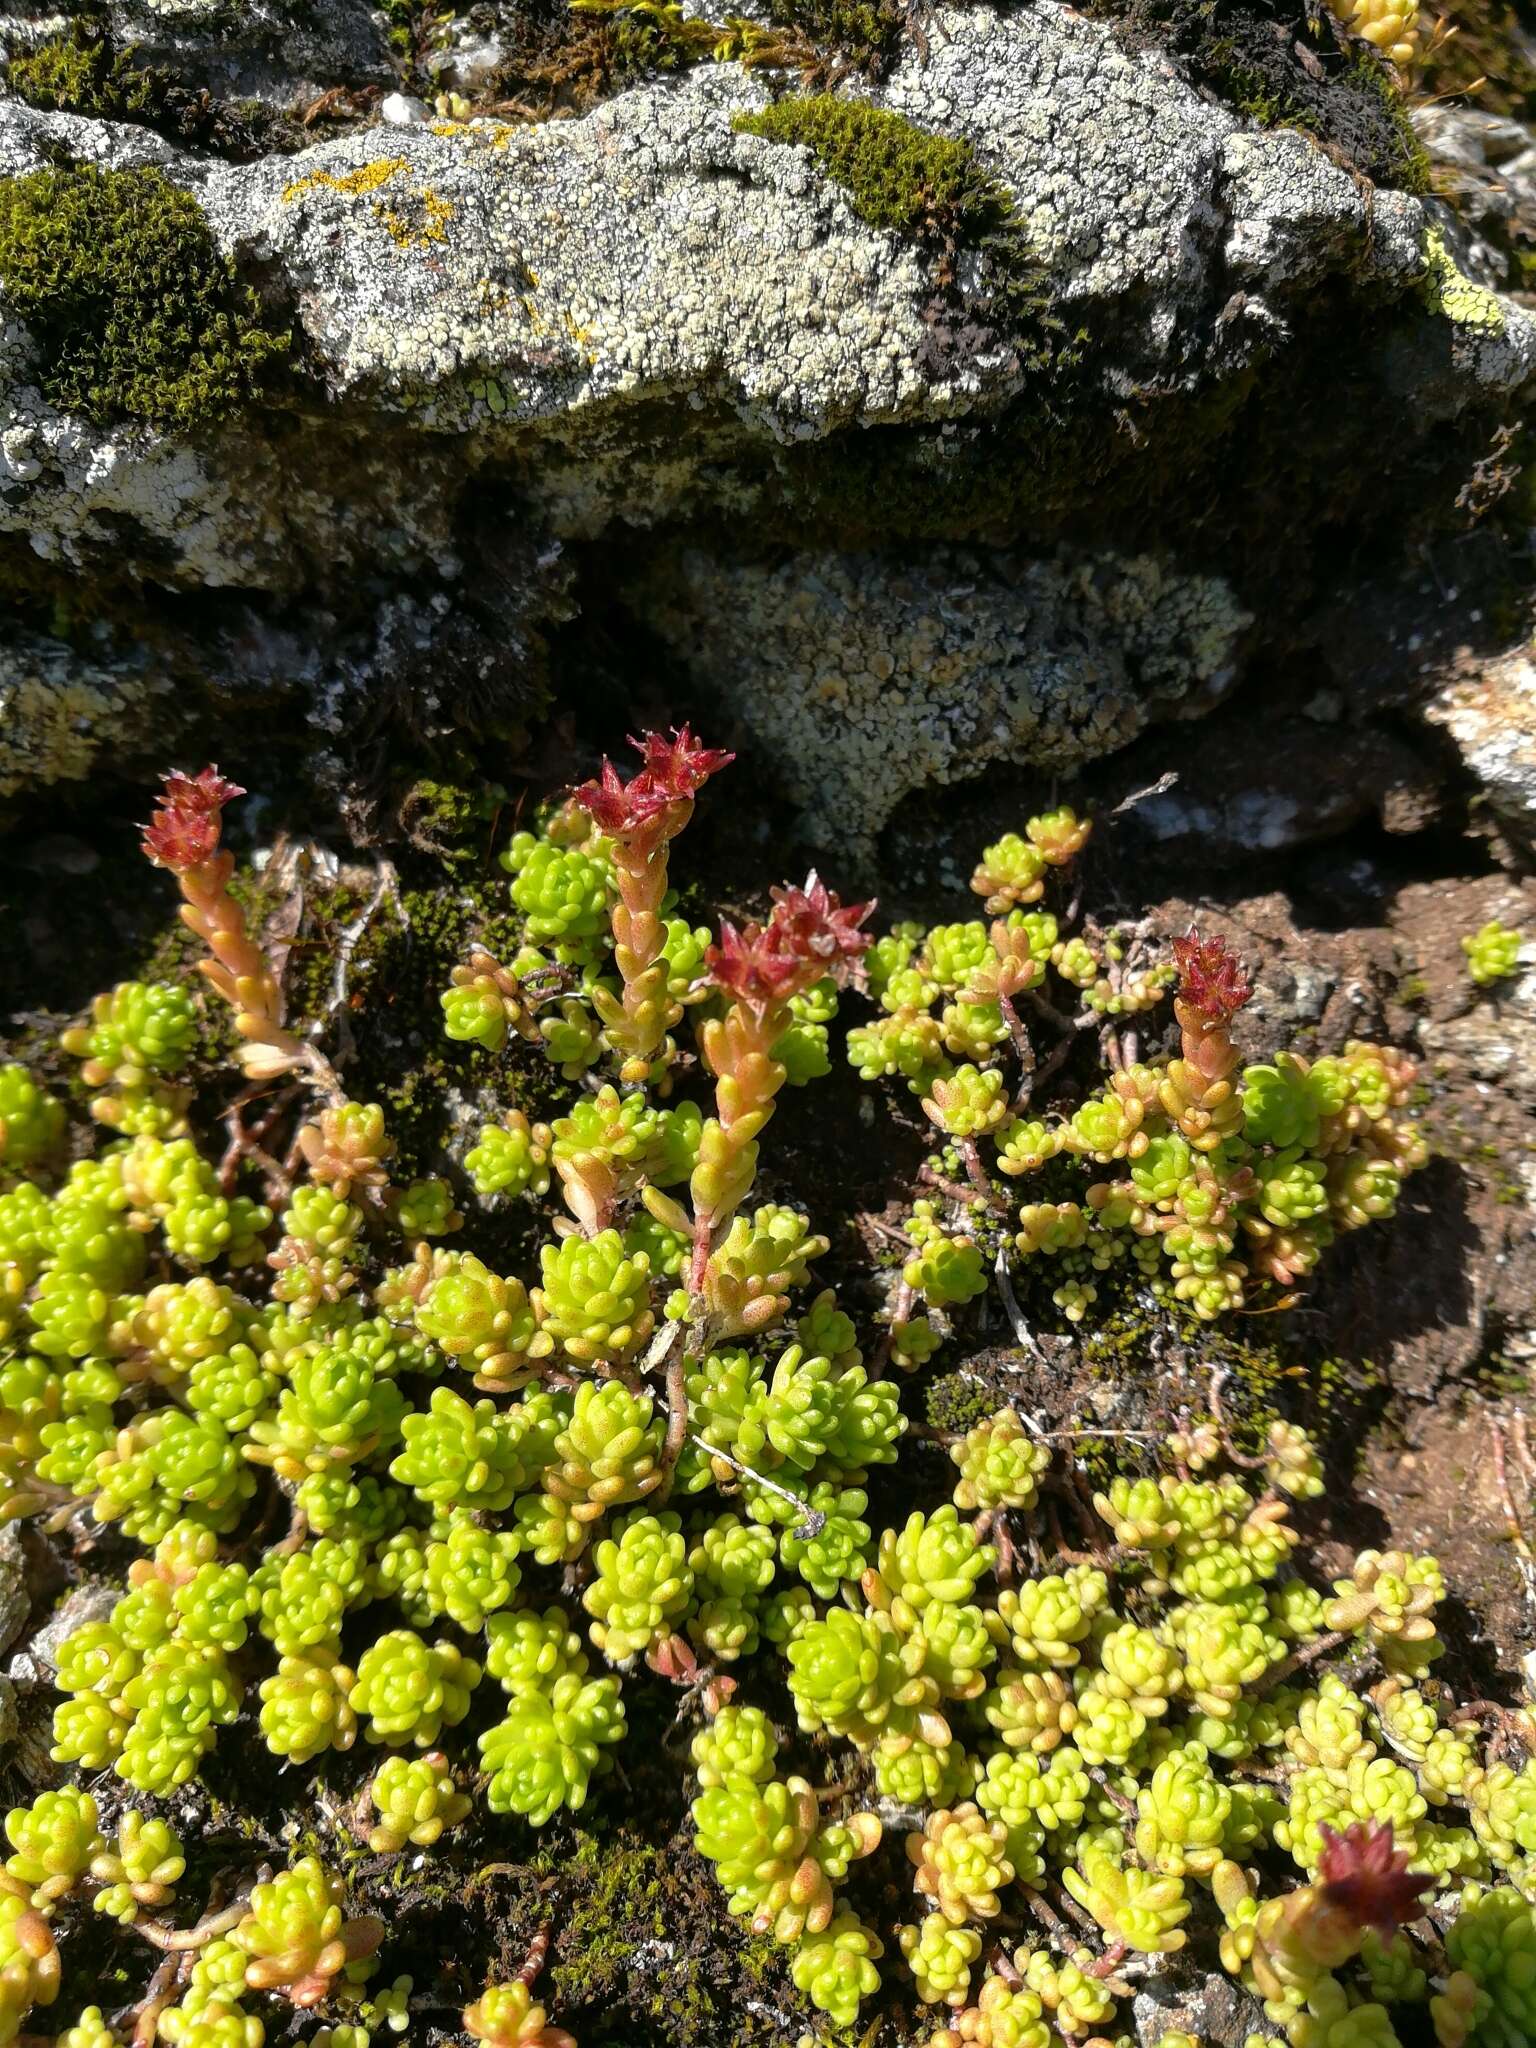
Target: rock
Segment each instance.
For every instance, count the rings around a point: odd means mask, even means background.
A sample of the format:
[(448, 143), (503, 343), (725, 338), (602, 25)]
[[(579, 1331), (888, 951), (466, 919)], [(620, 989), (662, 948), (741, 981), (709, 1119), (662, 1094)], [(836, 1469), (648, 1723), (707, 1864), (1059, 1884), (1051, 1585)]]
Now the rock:
[[(866, 844), (904, 793), (1006, 760), (1049, 773), (1120, 745), (1153, 719), (1197, 712), (1241, 678), (1256, 646), (1303, 607), (1335, 530), (1393, 529), (1392, 464), (1477, 446), (1536, 364), (1536, 321), (1487, 289), (1465, 234), (1440, 205), (1358, 178), (1298, 130), (1257, 128), (1181, 79), (1172, 61), (1053, 1), (1009, 13), (941, 6), (870, 99), (925, 130), (959, 139), (1005, 188), (1054, 325), (1041, 327), (996, 252), (879, 228), (807, 151), (733, 128), (776, 90), (758, 71), (711, 63), (648, 79), (573, 120), (434, 122), (392, 68), (381, 20), (357, 0), (320, 0), (285, 36), (275, 0), (257, 0), (215, 36), (210, 0), (115, 0), (114, 23), (182, 78), (296, 107), (334, 83), (355, 115), (377, 106), (383, 119), (295, 153), (237, 162), (180, 150), (146, 128), (0, 103), (0, 177), (69, 157), (118, 170), (155, 165), (199, 200), (216, 240), (294, 341), (291, 371), (266, 399), (184, 433), (59, 411), (37, 339), (0, 307), (0, 591), (19, 590), (30, 608), (0, 676), (16, 724), (0, 755), (0, 793), (14, 795), (162, 752), (167, 702), (188, 745), (213, 745), (234, 711), (290, 734), (307, 775), (317, 726), (334, 762), (354, 735), (444, 729), (432, 660), (397, 654), (453, 638), (453, 678), (475, 677), (465, 734), (510, 731), (546, 696), (545, 627), (624, 591), (630, 624), (654, 625), (691, 664), (702, 702), (770, 745), (809, 835)], [(41, 597), (85, 582), (112, 634), (43, 641)], [(453, 79), (474, 90), (500, 60), (497, 38), (477, 24), (444, 46)], [(485, 573), (487, 558), (545, 559), (563, 546), (561, 575)], [(1228, 826), (1261, 841), (1278, 829), (1261, 817)], [(190, 633), (183, 598), (213, 607)], [(914, 566), (914, 541), (944, 550)]]
[[(19, 1529), (14, 1522), (0, 1527), (0, 1652), (6, 1650), (21, 1632), (29, 1616), (31, 1603), (27, 1587), (25, 1563)], [(0, 1734), (0, 1748), (5, 1739)]]
[(244, 0), (234, 9), (217, 0), (109, 0), (108, 19), (118, 43), (136, 48), (140, 61), (233, 99), (255, 99), (285, 108), (313, 99), (329, 87), (392, 82), (394, 73), (382, 15), (364, 0), (329, 0), (297, 9), (281, 0)]
[(399, 126), (410, 126), (419, 125), (429, 120), (431, 112), (426, 102), (412, 95), (399, 92), (387, 94), (379, 105), (380, 118), (387, 124)]
[(1150, 556), (1025, 561), (938, 549), (897, 576), (878, 556), (827, 555), (756, 565), (690, 549), (630, 593), (634, 607), (683, 660), (699, 688), (714, 684), (789, 794), (847, 858), (864, 855), (902, 796), (974, 774), (993, 760), (1021, 761), (1042, 773), (1071, 769), (1129, 739), (1152, 718), (1210, 701), (1232, 681), (1236, 643), (1250, 620), (1221, 579), (1185, 575)]
[(77, 1587), (64, 1598), (33, 1636), (25, 1649), (12, 1658), (8, 1674), (17, 1684), (50, 1681), (56, 1669), (59, 1647), (66, 1637), (89, 1622), (106, 1619), (122, 1594), (122, 1587), (103, 1582), (90, 1582)]
[(0, 798), (25, 787), (80, 779), (88, 774), (101, 749), (113, 745), (113, 733), (127, 723), (150, 727), (165, 682), (140, 666), (107, 667), (83, 658), (62, 643), (19, 635), (9, 646), (0, 646)]
[(1478, 241), (1469, 250), (1471, 271), (1484, 285), (1520, 289), (1525, 281), (1519, 254), (1536, 235), (1536, 139), (1522, 122), (1468, 105), (1436, 100), (1413, 110), (1415, 129), (1439, 172), (1438, 188), (1454, 195), (1459, 215), (1477, 230)]
[(1529, 847), (1536, 842), (1536, 663), (1529, 648), (1522, 646), (1484, 664), (1464, 656), (1453, 674), (1424, 708), (1424, 717), (1447, 732), (1499, 819)]
[(1235, 2048), (1253, 2033), (1262, 2033), (1265, 2019), (1257, 2000), (1226, 1976), (1210, 1975), (1191, 1989), (1176, 1991), (1165, 1983), (1137, 1992), (1132, 2011), (1140, 2048), (1154, 2048), (1165, 2034), (1177, 2030), (1192, 2034), (1196, 2040), (1230, 2045)]
[(1478, 1083), (1494, 1085), (1520, 1105), (1536, 1111), (1536, 941), (1528, 940), (1521, 950), (1521, 973), (1491, 989), (1460, 1016), (1426, 1022), (1421, 1038), (1426, 1056), (1455, 1067), (1460, 1074)]

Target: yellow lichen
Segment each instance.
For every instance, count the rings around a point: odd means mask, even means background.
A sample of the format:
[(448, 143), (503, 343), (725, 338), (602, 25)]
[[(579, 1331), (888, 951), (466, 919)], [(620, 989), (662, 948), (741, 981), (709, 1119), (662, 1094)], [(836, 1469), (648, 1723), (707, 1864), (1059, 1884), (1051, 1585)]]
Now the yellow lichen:
[(408, 196), (411, 214), (404, 213), (382, 203), (374, 205), (374, 212), (399, 249), (422, 249), (445, 241), (447, 224), (453, 216), (454, 204), (427, 187)]
[(325, 171), (317, 171), (289, 184), (283, 191), (282, 198), (285, 205), (309, 190), (325, 188), (349, 195), (363, 194), (376, 190), (400, 172), (409, 169), (408, 159), (402, 157), (376, 160), (351, 172), (339, 175)]
[(1418, 288), (1425, 305), (1455, 325), (1502, 333), (1505, 326), (1505, 315), (1496, 295), (1473, 281), (1459, 268), (1439, 227), (1429, 228), (1424, 243), (1425, 271)]
[[(454, 214), (453, 204), (427, 186), (407, 193), (395, 206), (379, 200), (371, 210), (399, 249), (420, 249), (445, 242), (447, 224)], [(408, 158), (379, 159), (342, 175), (320, 170), (288, 185), (282, 196), (286, 204), (309, 190), (324, 188), (353, 197), (377, 191), (411, 167)]]

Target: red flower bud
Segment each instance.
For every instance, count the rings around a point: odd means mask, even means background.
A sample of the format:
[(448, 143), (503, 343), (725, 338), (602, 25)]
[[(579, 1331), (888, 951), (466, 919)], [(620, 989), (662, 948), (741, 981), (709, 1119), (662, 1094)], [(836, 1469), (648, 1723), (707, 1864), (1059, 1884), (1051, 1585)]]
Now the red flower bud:
[(1253, 992), (1252, 984), (1245, 979), (1241, 963), (1221, 938), (1203, 939), (1193, 926), (1184, 937), (1173, 939), (1172, 948), (1180, 977), (1179, 993), (1182, 1000), (1212, 1023), (1224, 1023), (1250, 1000)]
[(762, 1011), (772, 1004), (786, 1001), (812, 984), (825, 971), (784, 948), (771, 922), (766, 926), (754, 921), (741, 928), (722, 918), (719, 944), (707, 948), (706, 966), (716, 984), (751, 1009)]
[(670, 800), (691, 799), (711, 776), (735, 760), (734, 753), (721, 749), (709, 749), (698, 743), (686, 723), (681, 729), (674, 728), (670, 741), (653, 731), (629, 742), (643, 755), (644, 767), (640, 773)]
[(1432, 1876), (1408, 1873), (1409, 1854), (1398, 1850), (1390, 1824), (1355, 1822), (1341, 1835), (1323, 1823), (1320, 1829), (1323, 1844), (1318, 1869), (1326, 1900), (1359, 1925), (1372, 1927), (1388, 1940), (1400, 1926), (1419, 1916), (1421, 1895), (1433, 1885)]
[[(644, 766), (628, 784), (622, 782), (612, 762), (605, 758), (599, 778), (581, 785), (573, 793), (573, 802), (587, 811), (602, 831), (619, 838), (635, 836), (652, 827), (672, 805), (688, 805), (710, 776), (735, 758), (728, 751), (700, 747), (685, 724), (669, 740), (654, 732), (630, 742), (643, 755)], [(685, 812), (661, 836), (672, 837), (686, 817)]]
[(644, 770), (626, 785), (621, 781), (613, 763), (605, 757), (599, 778), (582, 784), (573, 791), (572, 801), (588, 813), (603, 832), (622, 839), (652, 823), (666, 807), (669, 799), (654, 787)]
[(827, 889), (813, 869), (803, 888), (791, 886), (771, 890), (775, 905), (768, 926), (779, 933), (782, 946), (797, 957), (817, 965), (816, 980), (829, 973), (841, 983), (871, 943), (870, 935), (860, 929), (876, 907), (874, 899), (861, 904), (842, 905), (836, 895)]
[(871, 941), (859, 928), (875, 908), (874, 902), (844, 906), (812, 871), (804, 887), (774, 888), (774, 907), (766, 923), (752, 922), (742, 929), (722, 920), (720, 945), (709, 948), (706, 961), (713, 980), (740, 1001), (757, 1010), (800, 994), (829, 974), (843, 982)]
[(143, 851), (153, 863), (182, 874), (206, 862), (220, 847), (222, 806), (245, 793), (241, 787), (221, 777), (212, 765), (191, 777), (173, 770), (165, 776), (161, 799), (143, 836)]

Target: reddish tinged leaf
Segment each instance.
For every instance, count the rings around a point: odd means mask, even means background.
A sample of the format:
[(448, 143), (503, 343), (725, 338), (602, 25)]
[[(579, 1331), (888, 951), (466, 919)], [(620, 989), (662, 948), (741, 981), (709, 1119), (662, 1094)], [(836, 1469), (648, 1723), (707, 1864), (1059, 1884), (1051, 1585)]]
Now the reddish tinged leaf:
[(1173, 939), (1172, 946), (1180, 978), (1179, 994), (1188, 1005), (1212, 1022), (1225, 1022), (1250, 1000), (1253, 986), (1245, 977), (1242, 964), (1220, 937), (1204, 939), (1193, 926), (1185, 936)]
[(641, 774), (670, 800), (691, 799), (711, 776), (735, 760), (734, 753), (726, 750), (706, 748), (697, 741), (686, 724), (680, 729), (674, 728), (670, 740), (655, 732), (646, 732), (630, 742), (642, 755), (644, 764)]
[(1396, 1848), (1392, 1826), (1381, 1822), (1355, 1822), (1341, 1835), (1323, 1823), (1319, 1873), (1326, 1899), (1362, 1927), (1373, 1927), (1387, 1939), (1402, 1925), (1418, 1917), (1422, 1894), (1432, 1886), (1432, 1876), (1408, 1873), (1409, 1854)]
[(200, 865), (218, 850), (221, 833), (222, 807), (246, 791), (221, 776), (215, 766), (209, 766), (192, 777), (175, 770), (166, 774), (159, 804), (141, 842), (146, 856), (157, 865), (182, 873)]
[(870, 935), (860, 929), (876, 907), (875, 900), (844, 906), (812, 870), (803, 888), (791, 886), (773, 889), (774, 908), (768, 926), (779, 933), (781, 946), (799, 958), (819, 963), (820, 975), (831, 974), (841, 982), (871, 943)]

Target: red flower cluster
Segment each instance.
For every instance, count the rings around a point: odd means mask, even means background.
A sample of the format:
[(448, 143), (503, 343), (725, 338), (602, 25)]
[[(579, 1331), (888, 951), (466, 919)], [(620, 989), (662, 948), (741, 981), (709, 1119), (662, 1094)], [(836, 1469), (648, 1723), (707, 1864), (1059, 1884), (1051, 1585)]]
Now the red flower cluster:
[(1421, 1895), (1433, 1884), (1431, 1876), (1408, 1873), (1409, 1854), (1398, 1850), (1390, 1824), (1355, 1822), (1341, 1835), (1323, 1823), (1319, 1871), (1325, 1898), (1359, 1926), (1373, 1928), (1389, 1940), (1397, 1928), (1419, 1916)]
[(1173, 939), (1172, 948), (1180, 978), (1179, 993), (1183, 1001), (1211, 1022), (1225, 1023), (1252, 998), (1253, 986), (1244, 976), (1242, 965), (1221, 938), (1203, 939), (1193, 926), (1184, 937)]
[(183, 874), (207, 861), (218, 851), (221, 834), (221, 815), (224, 804), (246, 793), (241, 787), (221, 777), (212, 765), (190, 777), (176, 770), (166, 774), (160, 800), (142, 840), (143, 851), (154, 864)]
[(707, 965), (714, 982), (747, 1006), (760, 1011), (774, 1003), (786, 1002), (829, 974), (843, 982), (871, 941), (861, 928), (876, 907), (874, 901), (844, 906), (812, 871), (803, 887), (774, 888), (774, 907), (766, 923), (752, 922), (742, 929), (722, 919), (720, 945), (708, 948)]
[(603, 831), (621, 839), (641, 832), (656, 822), (672, 805), (689, 804), (708, 778), (735, 759), (733, 752), (701, 746), (686, 726), (674, 730), (670, 739), (651, 731), (630, 742), (643, 757), (643, 767), (628, 784), (622, 782), (613, 763), (605, 757), (600, 776), (576, 788), (572, 800), (585, 810)]

